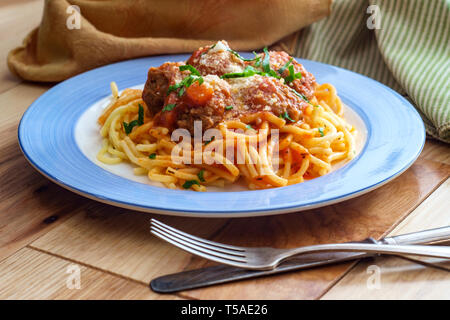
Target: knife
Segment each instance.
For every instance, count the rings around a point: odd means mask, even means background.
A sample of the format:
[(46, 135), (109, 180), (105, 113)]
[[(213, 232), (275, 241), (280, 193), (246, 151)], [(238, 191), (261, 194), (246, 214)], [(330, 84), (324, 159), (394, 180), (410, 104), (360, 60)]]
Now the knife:
[[(320, 253), (311, 253), (291, 258), (272, 270), (251, 270), (233, 267), (225, 265), (220, 265), (197, 269), (180, 272), (163, 276), (153, 279), (150, 283), (150, 288), (157, 293), (170, 293), (235, 281), (282, 273), (297, 270), (310, 268), (364, 258), (373, 256), (377, 254), (346, 252), (324, 252)], [(377, 241), (371, 237), (361, 242), (375, 242), (394, 245), (421, 244), (434, 243), (450, 240), (450, 226), (417, 232), (385, 238)]]

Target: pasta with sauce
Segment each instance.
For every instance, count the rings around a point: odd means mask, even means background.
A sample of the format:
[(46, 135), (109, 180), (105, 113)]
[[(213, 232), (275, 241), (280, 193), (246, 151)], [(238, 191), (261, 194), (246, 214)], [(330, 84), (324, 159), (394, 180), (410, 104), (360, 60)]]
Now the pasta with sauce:
[[(150, 68), (144, 90), (126, 89), (120, 94), (115, 82), (111, 84), (113, 100), (99, 118), (103, 145), (96, 158), (103, 163), (112, 164), (127, 161), (135, 165), (134, 174), (147, 175), (150, 180), (160, 182), (170, 189), (191, 189), (197, 191), (206, 191), (207, 186), (223, 186), (244, 179), (249, 189), (261, 189), (284, 186), (303, 182), (330, 172), (332, 163), (355, 157), (354, 138), (357, 130), (343, 119), (343, 107), (334, 87), (329, 84), (317, 84), (313, 75), (286, 53), (265, 50), (250, 59), (245, 59), (229, 48), (225, 41), (220, 41), (214, 45), (200, 48), (186, 62), (166, 63), (157, 68)], [(202, 136), (200, 140), (173, 141), (172, 136), (177, 129), (194, 136), (200, 131)], [(210, 130), (215, 130), (215, 135), (206, 135)], [(186, 152), (179, 156), (179, 150)]]

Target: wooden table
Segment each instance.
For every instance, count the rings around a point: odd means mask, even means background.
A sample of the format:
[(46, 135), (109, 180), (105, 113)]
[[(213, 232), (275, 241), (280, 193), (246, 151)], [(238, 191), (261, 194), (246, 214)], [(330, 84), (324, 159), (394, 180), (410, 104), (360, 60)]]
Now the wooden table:
[[(325, 279), (315, 279), (312, 273), (302, 280), (291, 275), (278, 276), (170, 295), (158, 295), (148, 289), (148, 281), (155, 276), (203, 265), (202, 261), (154, 238), (149, 233), (148, 226), (149, 215), (107, 206), (78, 196), (48, 181), (30, 166), (20, 152), (17, 139), (17, 126), (23, 113), (33, 100), (49, 89), (50, 85), (23, 82), (11, 75), (3, 62), (0, 68), (0, 175), (2, 184), (0, 188), (0, 298), (33, 299), (39, 298), (60, 299), (237, 299), (297, 299), (301, 298), (332, 299), (350, 298), (363, 299), (411, 299), (450, 298), (450, 273), (443, 268), (431, 268), (399, 258), (379, 258), (375, 260), (363, 261), (347, 266), (339, 277), (315, 292), (302, 292), (284, 284), (292, 279), (307, 282), (312, 291)], [(450, 225), (450, 181), (449, 177), (450, 149), (447, 145), (428, 139), (418, 162), (423, 161), (409, 173), (408, 185), (402, 192), (384, 191), (392, 195), (385, 208), (392, 210), (404, 205), (411, 205), (410, 213), (391, 230), (390, 235)], [(0, 60), (5, 61), (8, 51), (19, 44), (28, 31), (40, 22), (43, 0), (3, 0), (0, 7)], [(229, 224), (239, 224), (228, 219), (191, 219), (169, 218), (168, 221), (196, 231), (198, 235), (210, 237)], [(372, 267), (380, 269), (381, 290), (367, 284), (373, 271)], [(401, 204), (409, 190), (418, 196), (420, 203)], [(346, 201), (345, 207), (364, 212), (364, 204), (355, 200)], [(277, 224), (287, 224), (296, 214), (276, 217)], [(81, 276), (81, 288), (77, 289), (73, 277), (78, 271)], [(429, 186), (426, 177), (431, 175), (438, 179), (434, 185)], [(419, 176), (424, 163), (428, 169), (426, 176)], [(249, 220), (240, 220), (243, 225)]]

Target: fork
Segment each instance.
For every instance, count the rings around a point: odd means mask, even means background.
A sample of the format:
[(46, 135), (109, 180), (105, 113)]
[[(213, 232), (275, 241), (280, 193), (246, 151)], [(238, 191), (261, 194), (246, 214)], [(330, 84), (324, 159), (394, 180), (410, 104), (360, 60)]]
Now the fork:
[(151, 220), (151, 233), (159, 238), (168, 242), (181, 249), (204, 258), (224, 264), (246, 269), (259, 270), (270, 270), (275, 268), (283, 261), (290, 257), (302, 254), (320, 252), (331, 252), (335, 251), (344, 252), (362, 252), (393, 255), (414, 255), (450, 259), (450, 247), (444, 246), (406, 245), (385, 244), (372, 239), (373, 243), (348, 243), (326, 244), (307, 246), (289, 249), (281, 249), (266, 247), (242, 247), (219, 243), (208, 240), (189, 234), (167, 225), (153, 218)]

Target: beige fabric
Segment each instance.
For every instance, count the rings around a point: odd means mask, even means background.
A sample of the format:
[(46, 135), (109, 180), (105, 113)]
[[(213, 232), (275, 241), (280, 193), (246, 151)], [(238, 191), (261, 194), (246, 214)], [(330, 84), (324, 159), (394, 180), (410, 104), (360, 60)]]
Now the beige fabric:
[[(328, 15), (332, 0), (135, 0), (131, 1), (115, 0), (46, 0), (41, 25), (30, 33), (24, 41), (24, 46), (12, 50), (8, 57), (8, 65), (11, 71), (23, 79), (35, 81), (60, 81), (87, 70), (113, 62), (143, 56), (173, 53), (189, 52), (217, 40), (226, 39), (235, 50), (252, 50), (268, 45)], [(73, 13), (67, 12), (69, 5), (79, 6), (81, 15), (80, 29), (69, 29), (66, 24), (69, 17), (73, 17)]]

